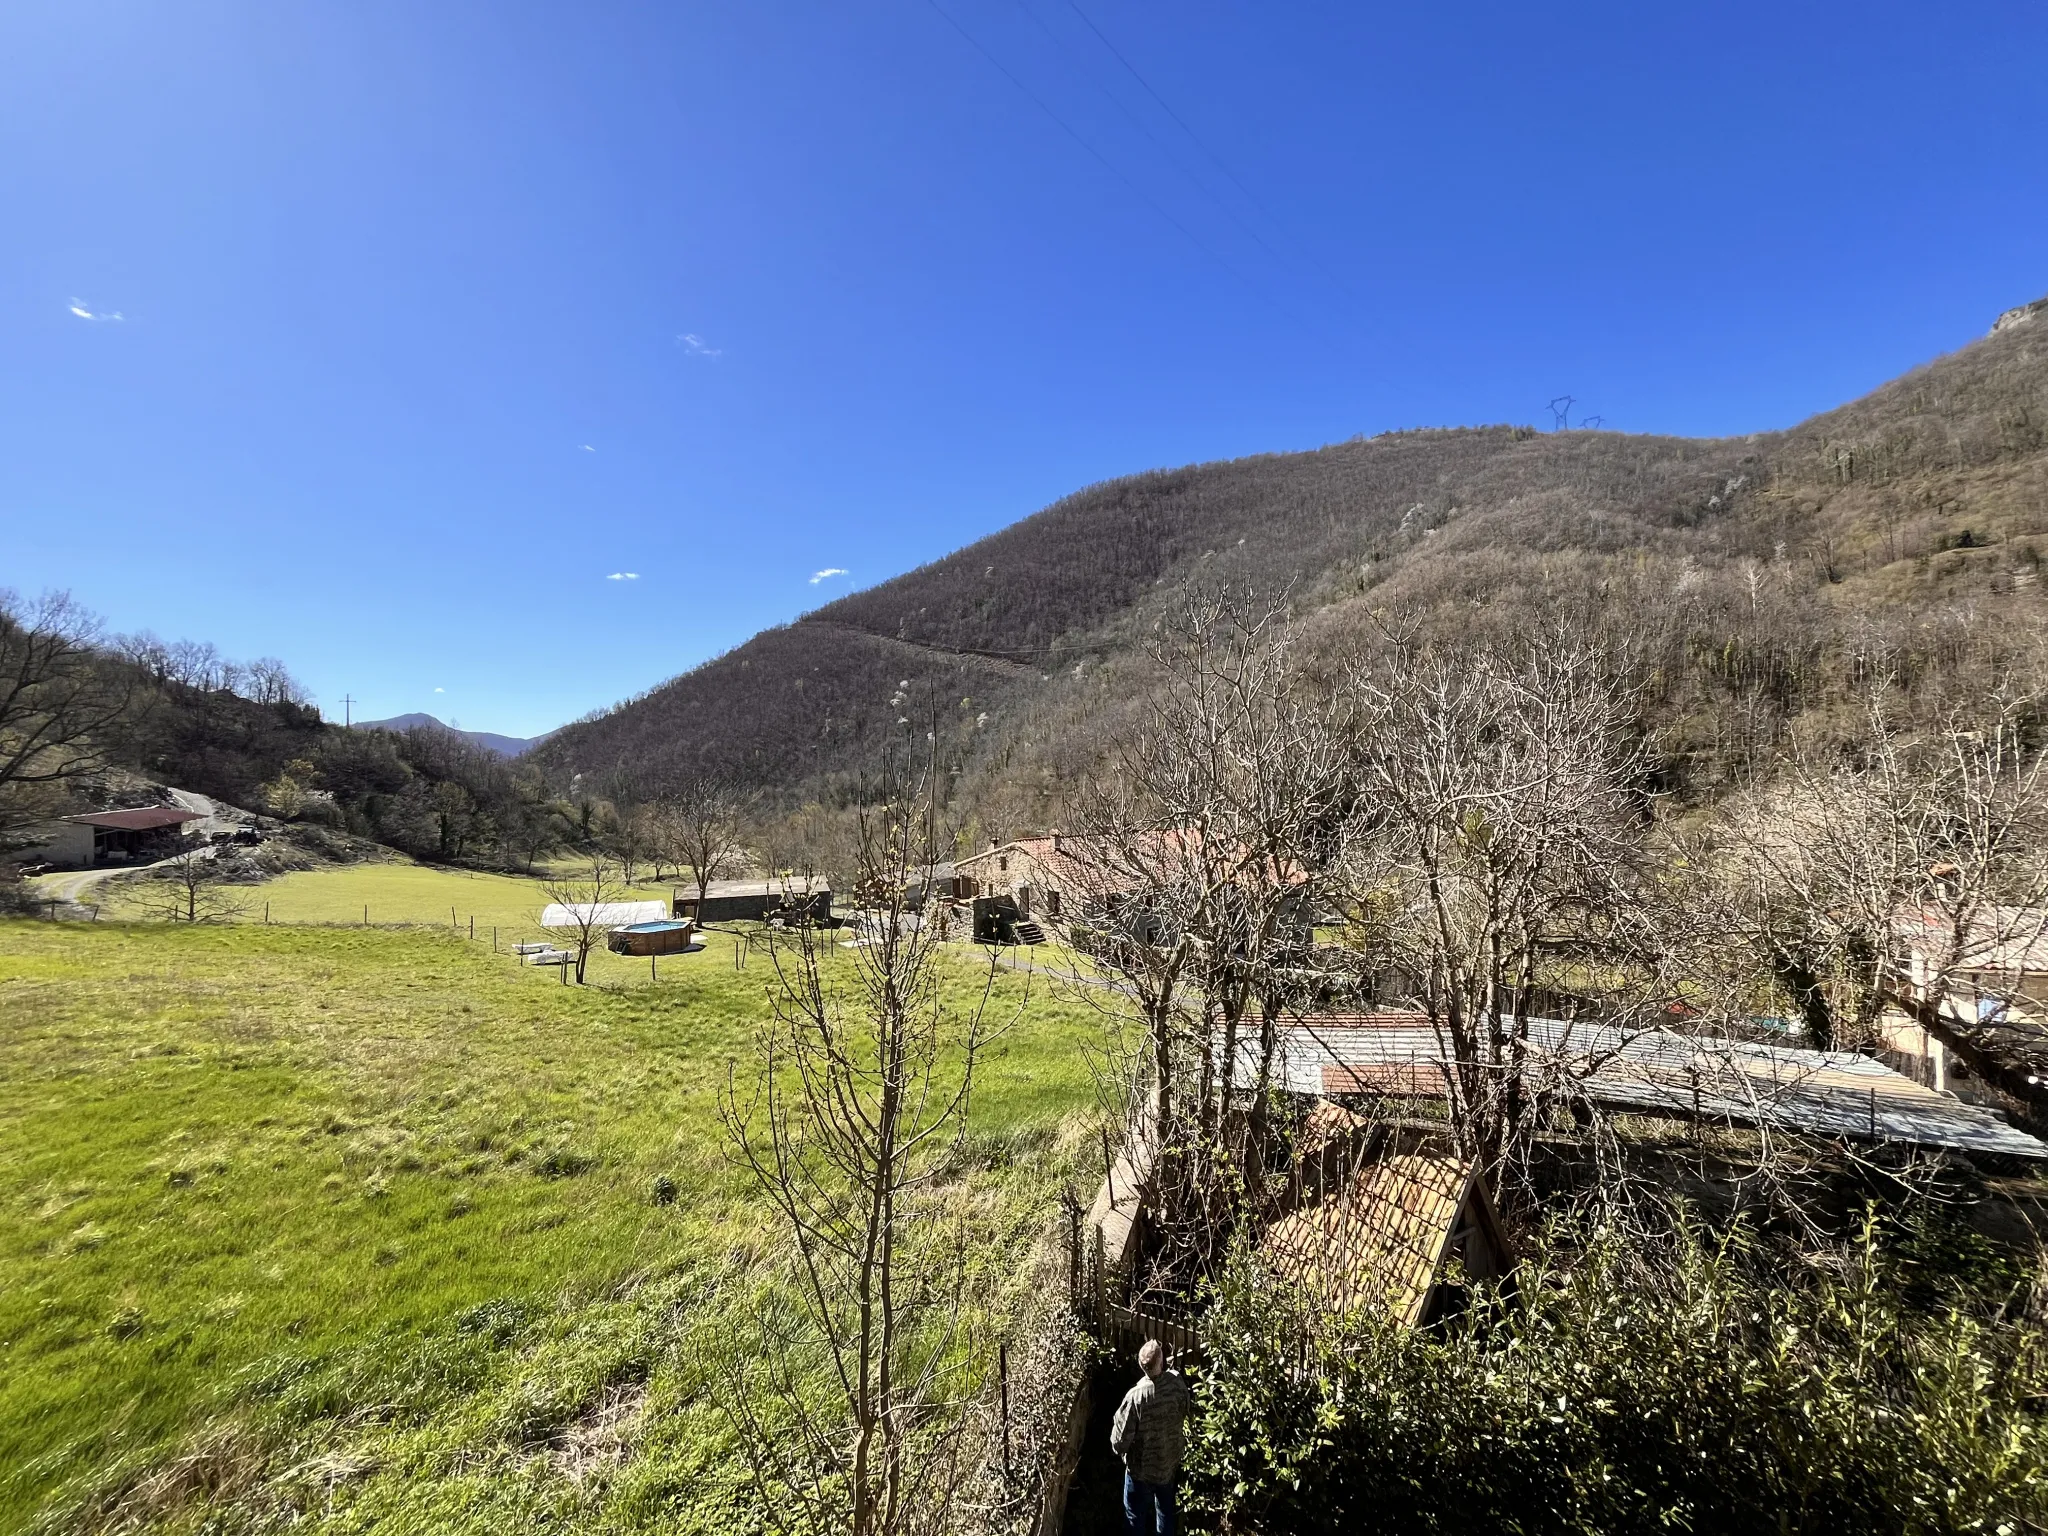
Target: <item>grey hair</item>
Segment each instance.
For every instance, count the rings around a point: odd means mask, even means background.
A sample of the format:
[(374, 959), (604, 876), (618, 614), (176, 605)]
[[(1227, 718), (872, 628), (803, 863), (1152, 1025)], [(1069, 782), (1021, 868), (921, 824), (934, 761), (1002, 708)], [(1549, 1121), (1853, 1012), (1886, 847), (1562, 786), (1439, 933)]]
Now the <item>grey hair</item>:
[(1159, 1339), (1147, 1339), (1138, 1352), (1138, 1360), (1141, 1367), (1149, 1373), (1159, 1366), (1163, 1359), (1164, 1351)]

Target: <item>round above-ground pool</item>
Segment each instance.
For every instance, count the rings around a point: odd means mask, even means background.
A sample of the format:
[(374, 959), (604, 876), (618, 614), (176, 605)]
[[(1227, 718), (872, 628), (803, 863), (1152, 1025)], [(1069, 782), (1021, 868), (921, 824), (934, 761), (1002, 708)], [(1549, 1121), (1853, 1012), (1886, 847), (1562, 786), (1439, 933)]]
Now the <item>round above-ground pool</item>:
[(664, 920), (634, 924), (612, 929), (607, 937), (607, 946), (612, 952), (629, 955), (654, 955), (686, 951), (693, 945), (696, 924), (688, 920)]

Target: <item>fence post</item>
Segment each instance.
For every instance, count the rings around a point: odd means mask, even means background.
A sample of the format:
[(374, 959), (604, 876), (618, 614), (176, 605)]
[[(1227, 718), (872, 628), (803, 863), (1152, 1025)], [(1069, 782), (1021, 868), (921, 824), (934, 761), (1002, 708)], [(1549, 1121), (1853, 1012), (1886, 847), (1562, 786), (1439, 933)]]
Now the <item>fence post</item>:
[(1068, 1219), (1069, 1289), (1069, 1309), (1078, 1308), (1081, 1294), (1081, 1250), (1079, 1232), (1080, 1211), (1078, 1201), (1069, 1193), (1063, 1192), (1063, 1201)]
[(475, 919), (473, 913), (469, 921), (469, 938), (473, 941), (475, 937)]
[(1093, 1229), (1092, 1253), (1093, 1285), (1096, 1318), (1099, 1328), (1105, 1320), (1105, 1290), (1104, 1277), (1106, 1266), (1106, 1256), (1103, 1231), (1099, 1226)]
[(999, 1343), (999, 1373), (1002, 1429), (1003, 1470), (1006, 1484), (1012, 1479), (1012, 1469), (1009, 1396), (1009, 1376), (1007, 1360), (1007, 1343)]

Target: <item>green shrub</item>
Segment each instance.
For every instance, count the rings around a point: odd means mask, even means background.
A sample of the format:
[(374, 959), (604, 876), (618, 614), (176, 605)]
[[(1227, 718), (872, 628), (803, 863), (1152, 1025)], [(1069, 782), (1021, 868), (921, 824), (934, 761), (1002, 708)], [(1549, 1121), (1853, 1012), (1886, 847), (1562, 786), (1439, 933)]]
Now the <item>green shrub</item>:
[(1908, 1532), (2020, 1532), (2048, 1526), (2048, 1424), (2038, 1414), (2048, 1388), (2048, 1334), (2007, 1312), (2010, 1272), (1981, 1266), (1934, 1285), (1928, 1266), (1945, 1245), (1921, 1230), (1888, 1245), (1874, 1223), (1846, 1250), (1767, 1261), (1746, 1229), (1710, 1236), (1681, 1218), (1654, 1240), (1608, 1228), (1553, 1232), (1522, 1267), (1514, 1294), (1487, 1293), (1451, 1328), (1418, 1334), (1373, 1321), (1318, 1328), (1247, 1264), (1221, 1283), (1206, 1333), (1210, 1352), (1188, 1454), (1191, 1504), (1244, 1530), (1365, 1533)]

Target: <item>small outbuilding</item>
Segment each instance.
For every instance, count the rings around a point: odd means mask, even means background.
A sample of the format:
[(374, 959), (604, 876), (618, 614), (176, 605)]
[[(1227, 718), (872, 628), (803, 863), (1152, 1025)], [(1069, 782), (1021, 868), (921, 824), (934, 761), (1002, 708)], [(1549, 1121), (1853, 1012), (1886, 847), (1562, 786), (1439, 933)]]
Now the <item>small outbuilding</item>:
[(674, 888), (668, 915), (678, 919), (688, 919), (700, 925), (713, 922), (806, 920), (821, 926), (830, 926), (832, 891), (826, 882), (808, 877), (785, 880), (723, 881), (710, 883), (700, 901), (695, 886)]
[(1349, 1317), (1373, 1309), (1407, 1327), (1426, 1326), (1457, 1311), (1464, 1281), (1494, 1278), (1510, 1268), (1509, 1249), (1482, 1172), (1439, 1127), (1371, 1121), (1334, 1103), (1322, 1100), (1306, 1116), (1297, 1139), (1298, 1158), (1291, 1208), (1270, 1225), (1261, 1242), (1261, 1258), (1273, 1273), (1293, 1283), (1332, 1315)]
[(184, 844), (188, 827), (207, 819), (206, 813), (174, 805), (100, 811), (64, 817), (39, 830), (30, 854), (60, 866), (79, 867), (152, 861), (176, 854)]

